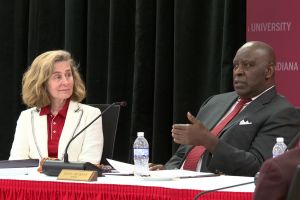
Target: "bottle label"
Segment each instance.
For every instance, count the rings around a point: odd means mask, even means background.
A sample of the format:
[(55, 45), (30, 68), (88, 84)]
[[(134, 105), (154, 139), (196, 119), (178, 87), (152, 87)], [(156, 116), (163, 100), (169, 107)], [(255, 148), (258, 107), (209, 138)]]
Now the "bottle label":
[(149, 154), (149, 149), (145, 148), (146, 149), (134, 149), (134, 155), (144, 156), (148, 156)]
[(286, 145), (284, 143), (280, 142), (278, 143), (276, 143), (273, 148), (272, 152), (273, 154), (273, 158), (274, 158), (284, 153), (286, 149)]

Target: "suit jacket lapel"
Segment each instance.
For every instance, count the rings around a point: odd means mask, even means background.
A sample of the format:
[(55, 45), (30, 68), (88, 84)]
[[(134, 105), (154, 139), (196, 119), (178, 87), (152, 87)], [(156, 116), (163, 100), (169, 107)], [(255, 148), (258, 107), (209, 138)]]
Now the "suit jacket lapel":
[(38, 111), (33, 110), (32, 112), (33, 122), (31, 122), (32, 128), (32, 133), (35, 141), (34, 141), (38, 151), (40, 151), (39, 154), (43, 154), (40, 156), (44, 157), (47, 157), (48, 155), (48, 138), (47, 121), (47, 117), (46, 115), (40, 116)]
[(273, 99), (277, 92), (276, 91), (275, 86), (264, 93), (252, 102), (235, 117), (234, 117), (232, 121), (229, 122), (221, 132), (220, 135), (226, 130), (232, 126), (238, 123), (242, 120), (244, 119), (246, 120), (250, 114), (251, 115), (252, 115), (257, 112), (263, 108), (265, 104), (267, 104)]
[(70, 102), (64, 126), (60, 137), (58, 149), (58, 158), (61, 159), (63, 158), (64, 152), (67, 145), (70, 140), (78, 131), (78, 127), (80, 123), (83, 112), (83, 111), (78, 103), (71, 101)]
[(229, 110), (236, 101), (238, 97), (236, 93), (233, 94), (235, 95), (231, 95), (227, 97), (227, 98), (220, 102), (219, 107), (215, 114), (212, 113), (210, 116), (214, 117), (212, 118), (209, 121), (208, 119), (207, 127), (210, 131), (211, 130), (221, 121), (224, 116)]

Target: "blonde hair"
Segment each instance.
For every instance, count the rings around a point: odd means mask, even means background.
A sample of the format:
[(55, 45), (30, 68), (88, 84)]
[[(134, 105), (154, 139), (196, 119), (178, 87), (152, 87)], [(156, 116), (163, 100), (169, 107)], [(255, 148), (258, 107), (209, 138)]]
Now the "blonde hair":
[(72, 73), (74, 82), (73, 91), (71, 98), (71, 100), (75, 101), (80, 102), (84, 99), (86, 95), (86, 91), (85, 86), (81, 78), (74, 60), (71, 56), (69, 52), (61, 50), (55, 50), (53, 51), (48, 51), (39, 55), (34, 60), (28, 70), (24, 73), (22, 81), (22, 99), (24, 103), (29, 107), (35, 107), (40, 108), (48, 105), (51, 103), (49, 94), (46, 88), (46, 84), (53, 72), (55, 62), (65, 61), (69, 61), (70, 63)]

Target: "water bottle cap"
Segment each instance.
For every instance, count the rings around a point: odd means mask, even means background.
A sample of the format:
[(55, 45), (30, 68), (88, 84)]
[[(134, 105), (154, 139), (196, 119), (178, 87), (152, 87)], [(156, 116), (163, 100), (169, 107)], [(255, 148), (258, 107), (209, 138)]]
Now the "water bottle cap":
[(284, 138), (282, 137), (277, 137), (276, 140), (276, 142), (284, 142)]
[(137, 132), (137, 136), (140, 137), (144, 137), (144, 132)]

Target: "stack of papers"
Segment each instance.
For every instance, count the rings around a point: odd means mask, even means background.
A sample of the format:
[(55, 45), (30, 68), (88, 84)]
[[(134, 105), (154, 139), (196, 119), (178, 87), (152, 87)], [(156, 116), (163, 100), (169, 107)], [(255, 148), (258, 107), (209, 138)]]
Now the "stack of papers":
[[(150, 176), (144, 177), (139, 177), (143, 180), (156, 181), (166, 181), (178, 179), (189, 178), (197, 178), (215, 176), (219, 176), (217, 175), (212, 173), (194, 172), (195, 171), (180, 170), (176, 169), (178, 170), (162, 170), (150, 171)], [(106, 159), (109, 163), (116, 171), (111, 173), (102, 173), (105, 175), (125, 175), (123, 176), (129, 175), (133, 175), (134, 173), (134, 165), (110, 159)]]

